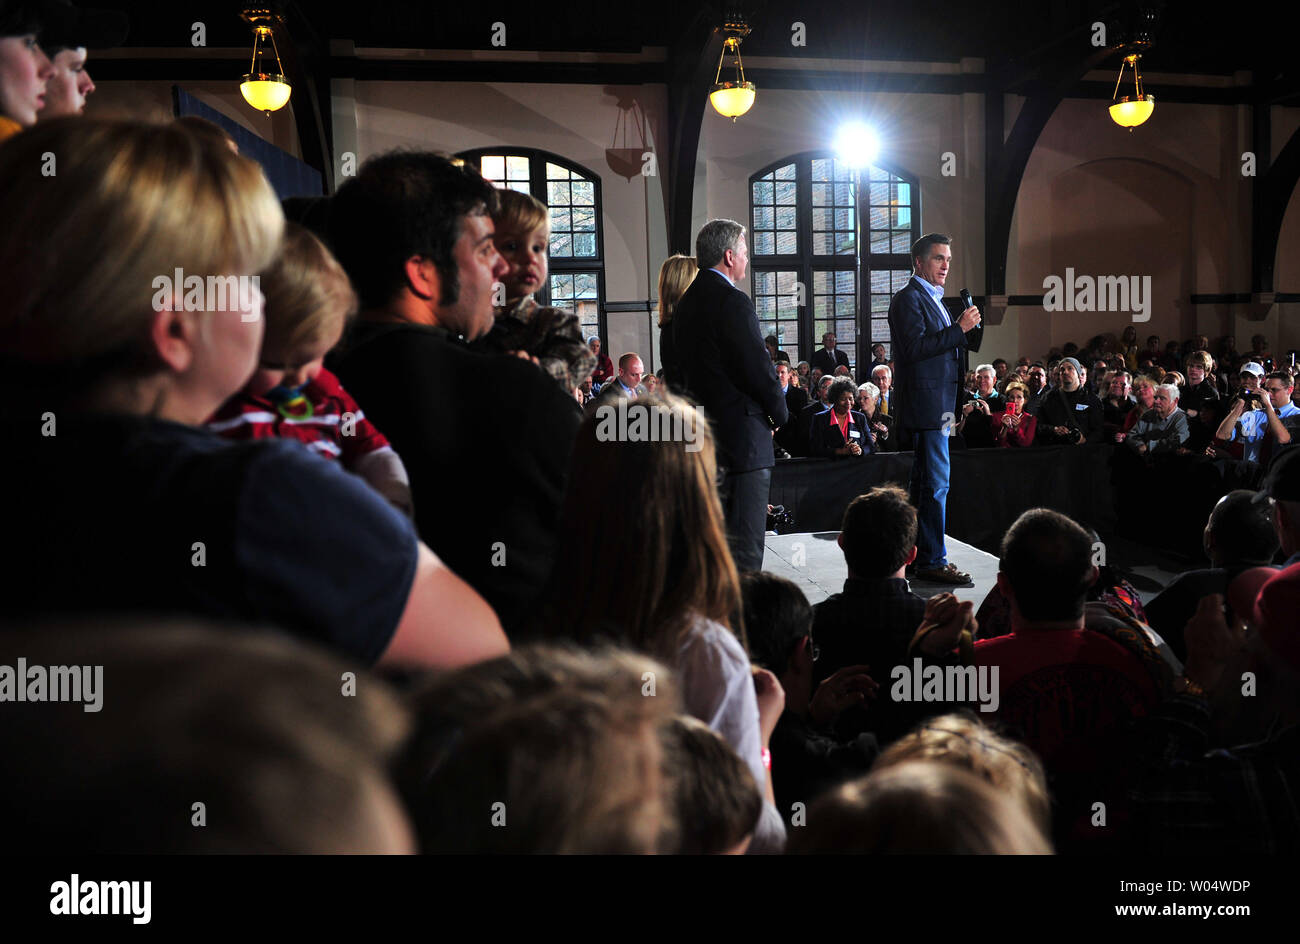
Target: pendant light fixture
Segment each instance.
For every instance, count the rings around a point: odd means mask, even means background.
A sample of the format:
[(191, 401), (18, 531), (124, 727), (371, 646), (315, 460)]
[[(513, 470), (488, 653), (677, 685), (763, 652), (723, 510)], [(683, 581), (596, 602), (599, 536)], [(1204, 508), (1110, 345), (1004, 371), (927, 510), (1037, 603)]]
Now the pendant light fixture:
[[(727, 34), (720, 58), (714, 87), (710, 94), (710, 101), (715, 110), (724, 117), (731, 118), (734, 123), (738, 117), (747, 113), (753, 105), (756, 95), (756, 86), (745, 79), (740, 52), (740, 42), (751, 30), (743, 21), (737, 20), (724, 23), (723, 31)], [(734, 57), (733, 78), (723, 82), (721, 74), (729, 51)]]
[[(1125, 56), (1121, 66), (1112, 103), (1109, 107), (1110, 116), (1115, 123), (1130, 130), (1146, 122), (1154, 112), (1155, 102), (1153, 95), (1143, 95), (1139, 65), (1140, 55), (1134, 53)], [(1132, 65), (1134, 77), (1134, 96), (1118, 96), (1125, 68)]]
[[(250, 105), (269, 114), (283, 107), (290, 99), (292, 88), (284, 74), (274, 36), (273, 26), (283, 20), (267, 8), (246, 8), (240, 15), (253, 27), (255, 35), (250, 72), (244, 75), (240, 87), (241, 94)], [(274, 55), (274, 69), (265, 58), (268, 40)]]

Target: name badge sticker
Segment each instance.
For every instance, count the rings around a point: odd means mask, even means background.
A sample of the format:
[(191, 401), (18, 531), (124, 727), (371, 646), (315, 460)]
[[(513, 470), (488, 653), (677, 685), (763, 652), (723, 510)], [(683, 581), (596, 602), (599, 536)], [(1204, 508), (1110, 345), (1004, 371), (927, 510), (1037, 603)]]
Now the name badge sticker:
[(856, 439), (861, 438), (861, 434), (858, 430), (854, 429), (855, 430), (850, 430), (850, 438)]
[(1088, 409), (1089, 405), (1085, 403), (1079, 403), (1075, 406), (1076, 411), (1083, 411)]

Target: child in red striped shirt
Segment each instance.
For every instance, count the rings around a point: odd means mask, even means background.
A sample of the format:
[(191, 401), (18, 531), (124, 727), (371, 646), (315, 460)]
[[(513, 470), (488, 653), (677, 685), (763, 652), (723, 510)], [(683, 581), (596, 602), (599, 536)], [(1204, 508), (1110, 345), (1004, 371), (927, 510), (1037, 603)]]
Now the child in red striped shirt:
[(339, 342), (347, 319), (356, 311), (357, 300), (345, 272), (322, 242), (303, 226), (288, 223), (280, 255), (260, 280), (265, 299), (265, 329), (258, 368), (246, 385), (209, 420), (206, 427), (224, 437), (241, 440), (275, 437), (298, 440), (325, 459), (336, 459), (409, 516), (412, 510), (409, 479), (401, 459), (332, 372), (323, 367), (324, 356)]

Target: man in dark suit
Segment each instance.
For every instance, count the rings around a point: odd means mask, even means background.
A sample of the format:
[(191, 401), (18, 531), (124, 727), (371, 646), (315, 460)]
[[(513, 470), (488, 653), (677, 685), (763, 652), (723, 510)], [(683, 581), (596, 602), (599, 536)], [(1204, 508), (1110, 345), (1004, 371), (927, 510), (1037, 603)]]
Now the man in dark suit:
[(980, 310), (971, 305), (954, 321), (943, 304), (944, 286), (951, 261), (950, 236), (929, 234), (913, 244), (914, 277), (892, 298), (888, 316), (894, 348), (897, 423), (913, 433), (914, 455), (910, 485), (911, 499), (918, 511), (916, 577), (965, 586), (971, 578), (946, 561), (945, 532), (946, 500), (949, 488), (949, 439), (956, 425), (955, 411), (962, 353), (971, 339), (966, 336), (980, 324)]
[(784, 396), (789, 418), (777, 431), (775, 437), (777, 444), (793, 456), (805, 456), (808, 443), (797, 441), (797, 419), (801, 411), (808, 405), (809, 399), (807, 392), (791, 383), (792, 370), (788, 362), (778, 361), (776, 365), (776, 374)]
[(635, 352), (627, 352), (620, 357), (617, 372), (611, 381), (603, 385), (596, 398), (597, 402), (613, 402), (620, 398), (633, 399), (646, 395), (646, 388), (640, 383), (645, 372), (642, 360)]
[(745, 276), (749, 259), (744, 226), (731, 220), (712, 220), (702, 228), (695, 243), (700, 272), (680, 300), (672, 324), (686, 391), (700, 404), (711, 423), (717, 444), (719, 466), (726, 468), (721, 490), (731, 552), (740, 571), (761, 570), (767, 507), (774, 456), (773, 434), (788, 418), (787, 407), (768, 351), (759, 331), (754, 304), (734, 283)]
[(823, 336), (823, 348), (814, 353), (811, 362), (812, 367), (821, 369), (822, 373), (828, 375), (833, 375), (839, 366), (850, 367), (849, 360), (845, 353), (836, 349), (837, 340), (835, 334), (827, 331)]

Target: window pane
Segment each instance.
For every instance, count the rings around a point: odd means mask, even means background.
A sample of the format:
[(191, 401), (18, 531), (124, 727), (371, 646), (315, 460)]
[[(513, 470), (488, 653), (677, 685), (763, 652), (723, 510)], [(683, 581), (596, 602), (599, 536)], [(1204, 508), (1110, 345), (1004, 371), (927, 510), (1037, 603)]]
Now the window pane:
[(775, 187), (775, 198), (777, 203), (794, 205), (796, 198), (796, 185), (794, 181), (779, 181)]
[(530, 175), (529, 160), (527, 157), (517, 156), (509, 156), (506, 160), (507, 177), (511, 180), (528, 180)]
[(870, 234), (870, 252), (875, 253), (887, 253), (891, 252), (891, 243), (890, 238), (891, 234), (887, 231), (883, 232), (872, 231)]
[(594, 206), (595, 195), (594, 186), (594, 182), (574, 181), (571, 185), (572, 200), (575, 205), (588, 206)]
[(574, 240), (574, 255), (582, 257), (596, 257), (595, 235), (591, 233), (580, 233), (575, 235)]
[(756, 255), (772, 255), (775, 251), (775, 242), (774, 235), (770, 232), (759, 232), (754, 234), (755, 243), (754, 250)]
[(503, 180), (505, 177), (505, 159), (501, 156), (491, 156), (485, 155), (481, 157), (481, 172), (484, 178), (490, 180)]
[(892, 239), (892, 250), (896, 253), (905, 253), (909, 251), (911, 241), (910, 232), (895, 232)]
[(546, 202), (553, 207), (559, 205), (567, 205), (571, 203), (571, 196), (570, 185), (566, 182), (561, 182), (549, 181), (547, 187), (547, 194), (548, 198)]
[(597, 292), (598, 282), (596, 273), (582, 273), (574, 276), (576, 297), (591, 298), (597, 298)]
[(777, 232), (776, 237), (776, 253), (782, 255), (794, 255), (797, 251), (797, 246), (796, 233), (782, 230)]
[(507, 188), (521, 193), (530, 194), (531, 190), (528, 181), (513, 181), (507, 184)]
[(777, 169), (774, 173), (777, 180), (794, 180), (796, 173), (796, 167), (793, 162)]
[(572, 225), (574, 230), (583, 231), (595, 231), (595, 217), (594, 208), (575, 208), (572, 212)]
[(549, 251), (552, 256), (569, 257), (573, 256), (572, 247), (572, 238), (570, 234), (566, 232), (564, 233), (552, 233), (550, 241)]
[(572, 176), (568, 169), (560, 165), (548, 162), (546, 165), (547, 176), (548, 180), (568, 180)]
[(770, 206), (756, 206), (754, 212), (754, 229), (769, 230), (774, 229), (774, 208)]
[(814, 183), (812, 186), (812, 202), (814, 207), (821, 206), (828, 206), (831, 202), (831, 184), (818, 184)]
[(776, 208), (775, 213), (775, 220), (777, 228), (784, 229), (795, 230), (797, 218), (795, 206), (781, 206)]
[(570, 209), (566, 206), (553, 205), (550, 209), (551, 226), (552, 230), (568, 230), (572, 229), (572, 218)]

